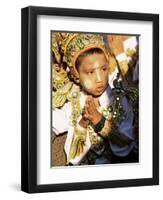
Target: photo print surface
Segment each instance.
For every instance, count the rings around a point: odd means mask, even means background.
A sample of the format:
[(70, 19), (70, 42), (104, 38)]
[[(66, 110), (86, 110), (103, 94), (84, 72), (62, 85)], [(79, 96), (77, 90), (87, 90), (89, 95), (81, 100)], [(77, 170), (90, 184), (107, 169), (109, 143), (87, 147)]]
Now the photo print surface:
[(51, 79), (52, 83), (51, 92), (51, 118), (52, 122), (51, 141), (51, 167), (67, 166), (98, 165), (102, 164), (135, 163), (139, 162), (139, 36), (137, 35), (125, 35), (115, 34), (68, 32), (51, 31), (51, 69), (52, 75)]

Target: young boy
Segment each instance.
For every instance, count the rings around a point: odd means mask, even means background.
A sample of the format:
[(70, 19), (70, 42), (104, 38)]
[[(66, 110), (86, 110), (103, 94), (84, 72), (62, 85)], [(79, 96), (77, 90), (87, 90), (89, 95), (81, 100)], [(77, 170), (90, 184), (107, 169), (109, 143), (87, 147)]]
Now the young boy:
[(104, 164), (122, 162), (130, 162), (135, 161), (134, 147), (136, 146), (135, 141), (135, 137), (133, 129), (133, 119), (134, 117), (131, 105), (128, 102), (124, 95), (119, 92), (119, 94), (113, 94), (108, 82), (109, 62), (109, 55), (105, 48), (102, 36), (95, 34), (79, 34), (69, 33), (62, 42), (61, 46), (63, 51), (64, 57), (63, 61), (67, 64), (69, 70), (70, 80), (73, 80), (74, 84), (68, 83), (68, 89), (59, 89), (54, 95), (54, 100), (55, 108), (53, 111), (52, 123), (54, 132), (58, 135), (68, 130), (68, 132), (64, 148), (67, 160), (67, 165), (92, 164)]

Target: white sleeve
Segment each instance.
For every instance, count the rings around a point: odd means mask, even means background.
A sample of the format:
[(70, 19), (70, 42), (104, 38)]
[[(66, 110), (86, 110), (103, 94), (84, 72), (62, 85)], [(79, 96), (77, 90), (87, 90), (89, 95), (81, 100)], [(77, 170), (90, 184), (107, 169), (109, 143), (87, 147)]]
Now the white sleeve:
[(52, 124), (53, 130), (56, 134), (57, 135), (66, 131), (68, 131), (68, 123), (69, 121), (68, 114), (70, 114), (70, 103), (68, 102), (69, 103), (65, 103), (65, 105), (61, 108), (60, 109), (56, 108), (56, 109), (52, 111)]

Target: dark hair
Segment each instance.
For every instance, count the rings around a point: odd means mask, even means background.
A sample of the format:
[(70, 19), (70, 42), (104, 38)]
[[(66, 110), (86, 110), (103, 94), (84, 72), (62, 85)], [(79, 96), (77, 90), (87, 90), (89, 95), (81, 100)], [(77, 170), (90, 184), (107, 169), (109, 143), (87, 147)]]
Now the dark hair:
[(89, 55), (96, 54), (103, 54), (104, 52), (99, 48), (93, 48), (88, 50), (87, 50), (80, 55), (78, 57), (76, 60), (75, 64), (77, 71), (79, 71), (79, 67), (80, 67), (82, 59), (87, 56)]

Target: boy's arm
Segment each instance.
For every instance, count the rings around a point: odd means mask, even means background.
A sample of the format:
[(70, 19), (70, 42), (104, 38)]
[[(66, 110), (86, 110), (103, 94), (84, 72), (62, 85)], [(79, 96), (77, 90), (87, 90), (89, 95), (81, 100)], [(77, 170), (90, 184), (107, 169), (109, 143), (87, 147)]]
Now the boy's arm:
[(121, 104), (121, 105), (123, 108), (124, 113), (124, 118), (120, 123), (116, 123), (116, 122), (112, 116), (112, 115), (108, 118), (106, 119), (103, 115), (100, 121), (94, 127), (94, 131), (100, 135), (102, 137), (106, 139), (109, 139), (111, 143), (120, 147), (123, 147), (130, 144), (134, 139), (133, 126), (133, 113), (132, 108), (125, 97), (123, 97)]
[(124, 119), (118, 124), (116, 129), (113, 129), (112, 133), (109, 138), (110, 142), (111, 148), (114, 154), (120, 156), (125, 156), (129, 153), (133, 146), (133, 143), (135, 138), (133, 124), (134, 117), (133, 110), (131, 106), (128, 102), (126, 98), (127, 97), (123, 97), (121, 104), (124, 111)]

